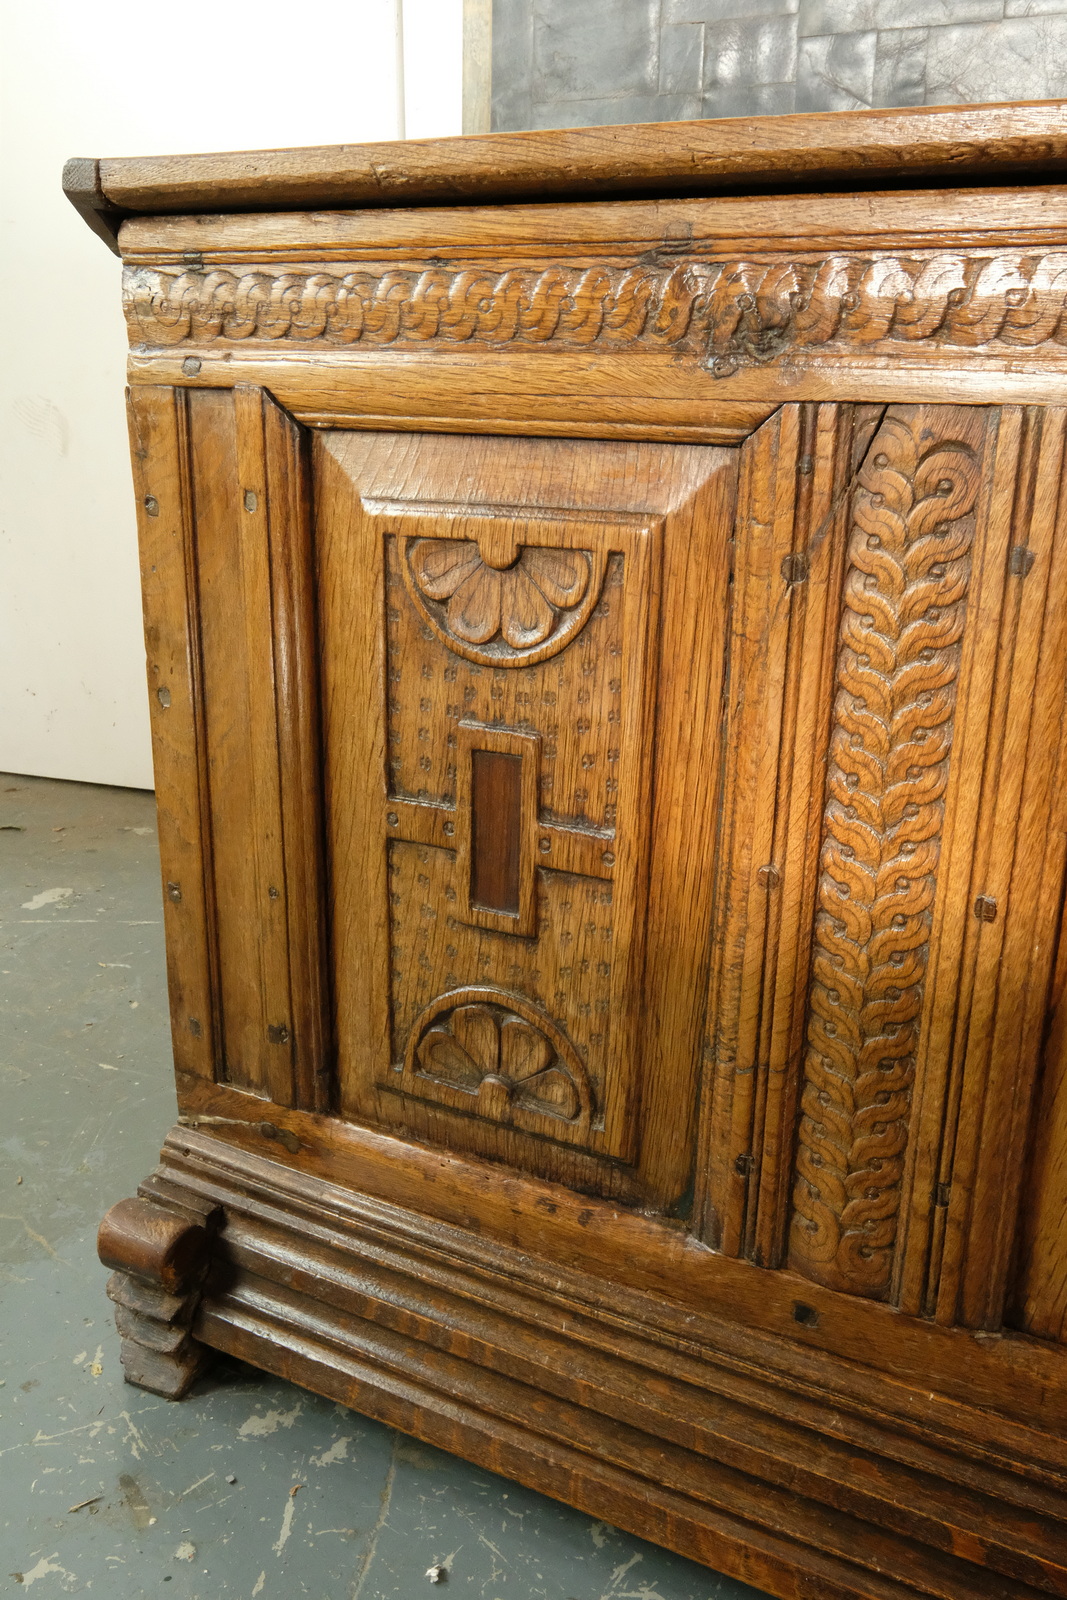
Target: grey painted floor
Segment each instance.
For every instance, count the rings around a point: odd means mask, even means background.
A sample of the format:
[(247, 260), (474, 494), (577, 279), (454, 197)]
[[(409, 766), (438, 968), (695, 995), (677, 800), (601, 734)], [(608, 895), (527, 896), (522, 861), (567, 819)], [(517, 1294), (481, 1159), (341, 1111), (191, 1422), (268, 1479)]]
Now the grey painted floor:
[[(303, 1391), (232, 1363), (221, 1365), (183, 1403), (171, 1404), (124, 1385), (93, 1234), (100, 1215), (150, 1171), (174, 1111), (165, 1002), (159, 879), (152, 794), (0, 775), (0, 1486), (0, 1590), (41, 1599), (93, 1590), (111, 1600), (259, 1597), (265, 1600), (387, 1600), (450, 1593), (481, 1600), (756, 1600), (756, 1592)], [(434, 1587), (425, 1573), (436, 1562), (448, 1569), (443, 1587)]]

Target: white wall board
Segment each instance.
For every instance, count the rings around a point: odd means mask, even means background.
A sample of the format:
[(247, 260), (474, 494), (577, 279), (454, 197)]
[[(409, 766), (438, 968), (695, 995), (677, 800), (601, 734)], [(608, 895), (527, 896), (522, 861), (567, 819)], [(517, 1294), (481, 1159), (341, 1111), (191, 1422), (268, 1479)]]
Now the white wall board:
[(3, 0), (0, 70), (0, 296), (6, 309), (0, 389), (0, 770), (148, 788), (151, 776), (136, 550), (123, 401), (125, 335), (119, 300), (119, 262), (81, 221), (60, 191), (61, 165), (70, 156), (114, 156), (337, 143), (398, 137), (402, 110), (409, 137), (460, 132), (462, 0), (402, 0), (365, 0), (319, 4), (311, 32), (291, 5), (263, 0), (253, 9), (217, 5), (189, 27), (168, 7), (131, 8), (120, 0)]

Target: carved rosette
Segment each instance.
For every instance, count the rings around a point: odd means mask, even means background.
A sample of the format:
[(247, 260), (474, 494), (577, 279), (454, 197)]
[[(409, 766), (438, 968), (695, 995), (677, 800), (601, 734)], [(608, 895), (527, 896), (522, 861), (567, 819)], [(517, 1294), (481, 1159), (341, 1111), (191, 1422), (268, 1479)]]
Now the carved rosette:
[(560, 1028), (522, 998), (490, 987), (454, 991), (432, 1002), (412, 1030), (405, 1067), (413, 1092), (438, 1098), (459, 1109), (467, 1109), (489, 1120), (556, 1137), (588, 1136), (593, 1108), (592, 1089), (576, 1049)]
[(494, 666), (519, 666), (542, 660), (558, 652), (585, 623), (598, 598), (603, 575), (603, 561), (588, 551), (530, 546), (495, 548), (485, 541), (422, 538), (405, 541), (403, 571), (407, 591), (424, 620), (447, 647), (471, 660)]
[(789, 1264), (832, 1288), (883, 1299), (890, 1286), (942, 830), (979, 480), (979, 462), (964, 444), (931, 441), (919, 407), (891, 412), (876, 435), (854, 493), (829, 767)]

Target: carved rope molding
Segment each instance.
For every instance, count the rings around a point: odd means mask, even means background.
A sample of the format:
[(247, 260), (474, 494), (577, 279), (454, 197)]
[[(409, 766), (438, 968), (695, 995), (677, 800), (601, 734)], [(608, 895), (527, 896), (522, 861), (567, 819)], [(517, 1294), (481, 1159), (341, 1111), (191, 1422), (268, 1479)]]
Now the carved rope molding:
[(883, 1299), (890, 1286), (943, 821), (980, 468), (969, 446), (930, 439), (921, 407), (888, 416), (877, 435), (855, 489), (833, 720), (790, 1253), (790, 1265), (829, 1287)]
[(239, 276), (225, 268), (168, 271), (132, 266), (124, 273), (124, 299), (132, 343), (156, 346), (192, 341), (286, 340), (335, 344), (454, 343), (683, 347), (702, 351), (715, 375), (727, 376), (743, 364), (762, 363), (815, 346), (857, 351), (885, 340), (908, 346), (1025, 349), (1067, 342), (1067, 254), (940, 255), (918, 257), (837, 255), (803, 262), (698, 262), (625, 268), (552, 266), (529, 269), (428, 269), (344, 272), (249, 269)]

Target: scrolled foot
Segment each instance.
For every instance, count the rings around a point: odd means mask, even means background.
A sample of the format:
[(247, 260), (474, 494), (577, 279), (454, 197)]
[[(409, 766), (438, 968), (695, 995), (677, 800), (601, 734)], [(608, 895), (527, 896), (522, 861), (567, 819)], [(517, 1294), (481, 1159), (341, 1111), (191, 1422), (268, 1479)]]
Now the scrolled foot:
[(126, 1381), (169, 1399), (179, 1399), (209, 1362), (213, 1353), (193, 1338), (190, 1330), (210, 1259), (211, 1240), (208, 1228), (142, 1198), (120, 1200), (104, 1217), (98, 1235), (98, 1254), (104, 1265), (113, 1269), (106, 1292), (116, 1306), (116, 1323), (121, 1341), (121, 1358)]

